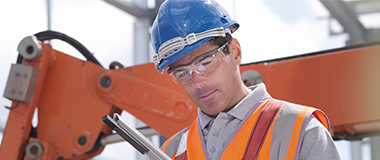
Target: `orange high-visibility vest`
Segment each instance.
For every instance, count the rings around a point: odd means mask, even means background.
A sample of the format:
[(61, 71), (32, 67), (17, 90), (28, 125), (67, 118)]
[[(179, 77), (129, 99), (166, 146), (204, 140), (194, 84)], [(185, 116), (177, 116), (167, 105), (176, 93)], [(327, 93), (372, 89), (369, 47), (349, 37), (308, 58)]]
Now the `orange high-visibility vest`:
[[(310, 116), (313, 115), (328, 129), (329, 127), (329, 123), (327, 118), (324, 113), (317, 109), (310, 107), (303, 107), (276, 100), (269, 100), (260, 105), (248, 118), (241, 127), (232, 140), (222, 152), (219, 159), (223, 160), (242, 159), (248, 159), (252, 160), (257, 159), (279, 159), (294, 160), (298, 159), (303, 133)], [(201, 137), (202, 132), (201, 131), (198, 124), (198, 119), (196, 119), (190, 127), (180, 132), (173, 136), (164, 144), (162, 149), (174, 159), (181, 160), (189, 159), (190, 160), (207, 160), (207, 155), (204, 144), (202, 144)], [(260, 125), (258, 122), (263, 113), (263, 109), (274, 101), (276, 104), (280, 104), (279, 111), (273, 112), (273, 122), (286, 122), (277, 128), (275, 128), (275, 123), (268, 123), (266, 128), (254, 131), (256, 127)], [(248, 148), (255, 148), (249, 146), (251, 145), (261, 144), (257, 147), (257, 154), (254, 156), (247, 156)], [(273, 150), (271, 153), (271, 147), (276, 148), (280, 148), (275, 144), (278, 144), (281, 143), (281, 152), (287, 152), (279, 155), (274, 155)], [(265, 129), (265, 132), (263, 136), (257, 137), (257, 132), (264, 132)], [(255, 138), (259, 138), (259, 142), (250, 143)], [(291, 132), (287, 134), (282, 131), (282, 128), (286, 128), (286, 131)], [(173, 148), (176, 152), (170, 152)]]

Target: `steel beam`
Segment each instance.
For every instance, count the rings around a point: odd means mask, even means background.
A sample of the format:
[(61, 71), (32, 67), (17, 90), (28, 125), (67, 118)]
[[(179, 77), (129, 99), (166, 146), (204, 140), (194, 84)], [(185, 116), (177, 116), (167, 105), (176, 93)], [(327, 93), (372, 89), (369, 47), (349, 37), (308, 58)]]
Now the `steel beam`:
[(5, 128), (1, 123), (0, 126), (0, 133), (3, 133), (4, 132), (4, 128)]
[(353, 9), (349, 7), (346, 3), (341, 0), (320, 0), (320, 1), (329, 11), (332, 16), (337, 19), (337, 20), (343, 27), (345, 32), (349, 33), (350, 37), (350, 41), (348, 45), (355, 44), (363, 43), (367, 41), (368, 40), (367, 36), (368, 32), (358, 19), (357, 15)]
[(133, 2), (128, 1), (116, 0), (103, 0), (106, 2), (116, 7), (117, 8), (121, 9), (121, 10), (126, 12), (137, 18), (145, 18), (154, 19), (156, 15), (156, 13), (152, 10), (143, 8), (138, 5), (137, 5)]
[(379, 154), (380, 146), (380, 137), (378, 136), (376, 137), (370, 137), (371, 154), (371, 158), (374, 160), (376, 160), (380, 159), (380, 152)]
[(361, 14), (366, 14), (380, 12), (380, 1), (348, 1), (344, 3), (346, 3), (354, 8), (356, 12), (356, 14), (360, 15)]

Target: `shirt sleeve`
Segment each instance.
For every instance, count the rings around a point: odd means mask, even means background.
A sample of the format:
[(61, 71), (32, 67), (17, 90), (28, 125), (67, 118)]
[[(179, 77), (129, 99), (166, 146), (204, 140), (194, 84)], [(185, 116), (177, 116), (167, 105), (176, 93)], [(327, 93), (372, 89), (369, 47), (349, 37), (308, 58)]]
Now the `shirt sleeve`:
[(305, 131), (303, 139), (301, 146), (299, 158), (301, 160), (340, 160), (342, 159), (332, 138), (328, 130), (314, 117), (312, 117), (308, 123), (305, 129)]

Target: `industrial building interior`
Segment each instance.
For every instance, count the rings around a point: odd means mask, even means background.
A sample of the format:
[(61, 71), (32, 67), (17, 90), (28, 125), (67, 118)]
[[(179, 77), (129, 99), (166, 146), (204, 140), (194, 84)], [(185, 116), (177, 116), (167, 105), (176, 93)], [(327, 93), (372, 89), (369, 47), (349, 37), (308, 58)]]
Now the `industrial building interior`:
[[(92, 46), (103, 46), (105, 49), (95, 51), (95, 57), (99, 57), (100, 62), (107, 66), (112, 60), (102, 60), (102, 56), (123, 61), (125, 66), (131, 66), (151, 62), (153, 53), (149, 38), (149, 30), (160, 5), (165, 0), (108, 0), (92, 2), (88, 1), (79, 2), (71, 1), (65, 2), (54, 0), (35, 0), (27, 3), (38, 3), (38, 8), (28, 9), (24, 12), (20, 10), (19, 16), (12, 17), (15, 13), (0, 16), (11, 27), (2, 26), (0, 33), (4, 35), (2, 39), (12, 36), (21, 40), (24, 36), (31, 35), (39, 31), (52, 30), (63, 32), (83, 43), (92, 51)], [(318, 20), (319, 26), (325, 26), (321, 30), (325, 31), (326, 36), (339, 42), (330, 44), (330, 40), (323, 42), (326, 38), (321, 41), (321, 45), (304, 49), (291, 49), (284, 54), (268, 54), (267, 56), (244, 60), (245, 63), (282, 57), (356, 45), (372, 43), (380, 40), (380, 1), (372, 0), (309, 0), (305, 1), (299, 0), (282, 2), (274, 0), (270, 1), (259, 0), (255, 3), (235, 0), (218, 0), (237, 20), (248, 21), (250, 12), (238, 8), (246, 3), (261, 4), (267, 7), (273, 15), (290, 26), (298, 25), (292, 17), (301, 17), (302, 11), (307, 10), (302, 8), (304, 4), (318, 5), (324, 8), (327, 14), (314, 16), (313, 22)], [(356, 141), (336, 141), (343, 159), (360, 160), (380, 160), (380, 136), (375, 136)], [(119, 142), (108, 147), (101, 154), (93, 158), (94, 160), (101, 159), (131, 159), (124, 156), (140, 160), (149, 159), (149, 157), (141, 155), (125, 142)], [(16, 61), (17, 53), (16, 48), (5, 49), (7, 45), (3, 45), (0, 49), (1, 54), (8, 54), (1, 61), (4, 69), (1, 73), (0, 90), (4, 90), (10, 65)], [(57, 41), (50, 42), (53, 47), (64, 52), (83, 59), (75, 50)], [(271, 43), (272, 47), (282, 42), (274, 35), (267, 31), (262, 35), (268, 35), (253, 43)], [(101, 27), (89, 36), (78, 34), (68, 29), (77, 29), (77, 32), (89, 32), (90, 28), (100, 26), (102, 19), (113, 19), (112, 24)], [(0, 107), (0, 143), (9, 111), (3, 107)], [(102, 10), (86, 10), (86, 5), (94, 3), (98, 6), (114, 10), (105, 17), (106, 13), (101, 13), (97, 15), (90, 15), (94, 12), (102, 12)], [(125, 111), (122, 116), (137, 128), (143, 127), (144, 123), (136, 119)], [(81, 23), (84, 19), (75, 20), (75, 14), (84, 13), (87, 17), (96, 16), (90, 23)], [(235, 37), (243, 39), (245, 33), (255, 29), (255, 26), (249, 26), (236, 33)], [(92, 44), (86, 42), (87, 39), (95, 38), (107, 35), (117, 35), (121, 36), (115, 39), (108, 37), (104, 39), (98, 39)], [(158, 134), (150, 138), (156, 145), (160, 145), (163, 139)], [(107, 52), (107, 48), (121, 49), (119, 53), (100, 55)], [(19, 7), (7, 1), (2, 1), (0, 6), (7, 7)], [(129, 26), (122, 31), (117, 31), (111, 26)], [(0, 102), (4, 106), (10, 105), (10, 101), (3, 97)], [(17, 26), (17, 30), (12, 30), (11, 26), (17, 23), (14, 21), (25, 21)], [(293, 44), (289, 42), (284, 45), (302, 48), (302, 44)], [(242, 40), (242, 46), (249, 47), (250, 40)], [(264, 24), (268, 21), (261, 22), (255, 18), (251, 24)], [(37, 16), (29, 17), (27, 12), (38, 12)], [(281, 7), (290, 7), (294, 5), (297, 10), (293, 11)], [(16, 32), (21, 31), (16, 36), (5, 34), (9, 32)], [(63, 21), (58, 19), (65, 19), (66, 14), (72, 16)], [(34, 28), (30, 30), (19, 31), (24, 28)], [(12, 42), (15, 47), (19, 42)], [(43, 22), (36, 26), (35, 22)], [(288, 34), (296, 33), (297, 29)], [(250, 17), (260, 16), (255, 14)], [(308, 36), (299, 35), (303, 38)], [(82, 7), (73, 7), (77, 5)], [(80, 12), (74, 9), (82, 10)], [(281, 8), (283, 10), (275, 10)], [(266, 52), (262, 50), (258, 52)], [(249, 51), (256, 51), (247, 49)]]

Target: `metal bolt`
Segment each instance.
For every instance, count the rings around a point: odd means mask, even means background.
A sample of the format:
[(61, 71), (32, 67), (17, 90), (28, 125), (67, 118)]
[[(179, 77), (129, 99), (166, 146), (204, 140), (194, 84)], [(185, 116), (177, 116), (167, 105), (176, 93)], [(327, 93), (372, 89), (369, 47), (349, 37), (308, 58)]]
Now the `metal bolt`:
[(38, 147), (36, 146), (31, 146), (29, 150), (32, 155), (36, 155), (38, 152)]
[(28, 157), (28, 158), (33, 160), (41, 158), (44, 153), (44, 149), (40, 142), (38, 141), (40, 140), (36, 140), (36, 141), (31, 142), (26, 145), (25, 150), (26, 154)]
[(88, 139), (84, 136), (80, 136), (78, 139), (78, 144), (82, 146), (86, 144), (87, 140)]
[(26, 53), (31, 54), (34, 52), (34, 47), (32, 45), (28, 45), (26, 48)]
[(104, 76), (101, 80), (100, 82), (102, 87), (106, 88), (110, 86), (111, 85), (111, 81), (110, 77), (106, 76)]

